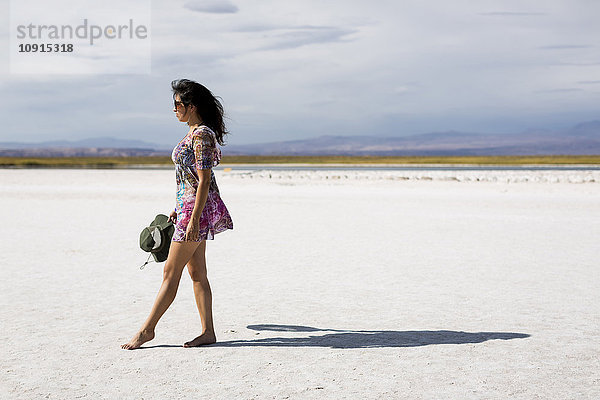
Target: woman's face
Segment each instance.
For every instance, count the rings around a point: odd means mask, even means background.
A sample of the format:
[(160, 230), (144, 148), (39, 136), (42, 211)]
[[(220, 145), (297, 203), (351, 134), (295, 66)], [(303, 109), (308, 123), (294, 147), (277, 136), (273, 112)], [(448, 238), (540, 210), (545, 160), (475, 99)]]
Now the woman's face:
[(192, 112), (193, 107), (188, 105), (187, 108), (182, 102), (181, 104), (180, 96), (176, 93), (174, 103), (174, 107), (173, 111), (174, 111), (176, 116), (180, 122), (188, 122), (189, 119)]

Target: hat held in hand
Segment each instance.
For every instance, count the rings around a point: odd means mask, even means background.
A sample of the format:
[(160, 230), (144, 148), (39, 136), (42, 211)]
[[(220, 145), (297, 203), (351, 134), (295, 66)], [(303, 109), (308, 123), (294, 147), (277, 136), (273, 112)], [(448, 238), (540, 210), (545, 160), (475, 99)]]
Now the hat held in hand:
[(140, 245), (141, 249), (152, 254), (156, 262), (162, 262), (167, 259), (172, 237), (174, 233), (175, 229), (173, 222), (169, 221), (167, 216), (163, 214), (158, 214), (150, 225), (142, 230), (140, 237)]

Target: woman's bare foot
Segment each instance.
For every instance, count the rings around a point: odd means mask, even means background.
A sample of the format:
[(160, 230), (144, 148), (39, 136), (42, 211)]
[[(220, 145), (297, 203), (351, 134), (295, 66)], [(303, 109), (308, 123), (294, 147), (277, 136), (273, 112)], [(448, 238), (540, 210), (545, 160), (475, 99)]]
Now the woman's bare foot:
[(214, 331), (208, 332), (210, 331), (207, 331), (202, 334), (191, 341), (184, 343), (183, 347), (197, 347), (202, 345), (211, 344), (216, 342), (216, 337)]
[(129, 343), (121, 345), (122, 348), (131, 350), (139, 348), (142, 344), (149, 341), (153, 339), (155, 335), (154, 331), (143, 330), (134, 335), (134, 336)]

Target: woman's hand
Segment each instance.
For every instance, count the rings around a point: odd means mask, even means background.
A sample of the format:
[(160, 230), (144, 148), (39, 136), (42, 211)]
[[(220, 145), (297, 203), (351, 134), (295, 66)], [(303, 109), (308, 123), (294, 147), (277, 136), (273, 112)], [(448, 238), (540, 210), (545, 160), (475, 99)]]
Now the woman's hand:
[(172, 211), (170, 215), (169, 216), (168, 221), (170, 221), (174, 223), (178, 222), (177, 221), (177, 215), (176, 211)]
[(193, 218), (191, 218), (188, 224), (186, 229), (185, 240), (195, 241), (198, 239), (199, 229), (199, 220), (197, 220)]

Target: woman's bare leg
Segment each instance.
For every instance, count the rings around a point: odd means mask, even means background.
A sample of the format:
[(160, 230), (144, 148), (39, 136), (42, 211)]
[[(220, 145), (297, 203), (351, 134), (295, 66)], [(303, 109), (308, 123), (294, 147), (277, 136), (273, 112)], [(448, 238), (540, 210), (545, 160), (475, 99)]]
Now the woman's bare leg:
[(207, 274), (205, 254), (206, 242), (205, 239), (198, 247), (187, 265), (190, 276), (193, 282), (194, 294), (202, 325), (202, 334), (191, 341), (184, 343), (184, 347), (194, 347), (217, 342), (214, 330), (212, 311), (212, 295), (210, 285), (207, 278)]
[(127, 343), (120, 346), (124, 349), (134, 349), (138, 348), (144, 343), (154, 338), (154, 330), (159, 320), (166, 311), (173, 301), (176, 295), (183, 269), (194, 253), (199, 245), (199, 242), (171, 242), (168, 258), (165, 263), (163, 274), (163, 280), (150, 314), (142, 326), (139, 332)]

